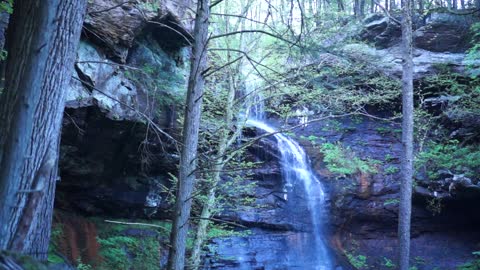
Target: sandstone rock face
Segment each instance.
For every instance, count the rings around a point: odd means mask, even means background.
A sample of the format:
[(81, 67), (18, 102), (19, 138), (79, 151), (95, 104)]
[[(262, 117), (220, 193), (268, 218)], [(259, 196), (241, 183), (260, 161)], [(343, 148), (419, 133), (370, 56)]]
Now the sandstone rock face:
[[(470, 27), (474, 22), (479, 22), (480, 18), (473, 15), (458, 15), (447, 13), (432, 13), (425, 19), (414, 17), (414, 40), (415, 44), (414, 55), (414, 79), (420, 79), (439, 72), (438, 67), (448, 67), (454, 72), (468, 76), (480, 65), (479, 61), (473, 62), (467, 59), (465, 52), (469, 47)], [(401, 35), (400, 25), (392, 20), (382, 15), (376, 14), (365, 19), (363, 29), (360, 34), (360, 39), (373, 43), (374, 47), (363, 44), (347, 44), (340, 50), (356, 59), (369, 62), (377, 69), (399, 78), (402, 72), (402, 48), (400, 43)], [(395, 19), (401, 20), (400, 16)]]
[(435, 52), (443, 52), (462, 53), (468, 48), (471, 35), (470, 31), (470, 27), (474, 22), (479, 21), (480, 18), (470, 15), (458, 15), (446, 13), (432, 13), (426, 20), (426, 25), (417, 29), (414, 34), (414, 44), (419, 48)]
[[(175, 172), (178, 158), (172, 141), (156, 133), (147, 123), (146, 116), (154, 120), (163, 129), (175, 136), (175, 113), (177, 104), (182, 100), (186, 86), (186, 59), (189, 30), (183, 23), (188, 16), (178, 5), (166, 0), (156, 7), (145, 2), (110, 0), (96, 0), (89, 2), (87, 19), (85, 23), (86, 32), (79, 46), (74, 73), (67, 96), (62, 136), (60, 168), (62, 180), (58, 186), (57, 206), (61, 209), (73, 210), (91, 215), (97, 214), (121, 217), (132, 216), (142, 217), (165, 216), (168, 205), (161, 188), (170, 185), (167, 172)], [(162, 37), (170, 37), (170, 44), (166, 47)], [(174, 31), (168, 24), (175, 24)]]
[(187, 27), (182, 20), (188, 3), (184, 3), (173, 1), (160, 1), (159, 4), (153, 4), (148, 1), (142, 1), (104, 0), (95, 0), (89, 2), (85, 24), (86, 36), (109, 49), (109, 52), (113, 58), (120, 60), (120, 62), (125, 62), (128, 53), (128, 49), (133, 46), (135, 38), (143, 31), (146, 26), (153, 25), (159, 29), (164, 28), (163, 31), (172, 31), (164, 26), (173, 23), (179, 32), (190, 38)]
[[(471, 34), (469, 28), (474, 23), (480, 21), (479, 17), (471, 13), (468, 13), (464, 15), (445, 12), (433, 12), (423, 17), (414, 16), (414, 42), (416, 47), (425, 50), (433, 52), (439, 52), (462, 53), (470, 46), (469, 42)], [(385, 49), (397, 45), (401, 38), (401, 29), (400, 25), (392, 19), (378, 14), (374, 14), (364, 20), (364, 26), (360, 35), (361, 39), (371, 42), (379, 49)], [(401, 21), (401, 16), (392, 15), (397, 22)]]
[[(329, 224), (327, 232), (327, 242), (336, 255), (337, 267), (344, 269), (355, 269), (346, 258), (346, 254), (354, 256), (366, 256), (368, 264), (373, 269), (390, 269), (385, 264), (386, 259), (394, 261), (397, 255), (397, 225), (400, 172), (400, 159), (401, 147), (399, 125), (363, 118), (354, 120), (346, 118), (338, 121), (334, 129), (328, 121), (309, 124), (306, 128), (296, 130), (296, 137), (308, 153), (312, 166), (328, 190), (329, 219), (320, 221)], [(241, 236), (213, 240), (209, 246), (205, 260), (208, 269), (266, 269), (290, 265), (292, 258), (281, 256), (294, 249), (302, 250), (297, 244), (302, 243), (302, 235), (312, 229), (308, 221), (296, 217), (308, 215), (308, 206), (302, 203), (302, 193), (296, 198), (294, 212), (289, 211), (288, 202), (283, 197), (281, 170), (279, 170), (278, 155), (270, 143), (271, 139), (264, 139), (250, 150), (251, 158), (256, 161), (264, 161), (262, 166), (256, 170), (253, 180), (257, 183), (253, 195), (256, 199), (256, 207), (239, 208), (234, 212), (225, 212), (217, 217), (247, 226), (251, 232)], [(461, 176), (450, 175), (450, 179), (440, 183), (438, 195), (434, 195), (431, 188), (422, 193), (422, 183), (415, 187), (412, 222), (412, 256), (419, 259), (414, 264), (420, 269), (432, 269), (436, 266), (452, 269), (471, 258), (471, 251), (475, 246), (480, 236), (475, 228), (480, 224), (480, 220), (475, 213), (480, 197), (475, 184)], [(327, 170), (318, 144), (326, 142), (340, 142), (355, 152), (357, 156), (363, 159), (371, 158), (378, 161), (376, 174), (358, 174), (343, 176), (335, 176)], [(455, 186), (455, 196), (441, 197), (440, 190), (444, 193), (453, 182)], [(313, 134), (318, 138), (315, 145), (305, 138)], [(451, 256), (443, 256), (446, 249)], [(459, 234), (459, 227), (464, 232)]]
[[(341, 50), (354, 58), (371, 63), (371, 66), (390, 75), (400, 78), (402, 73), (402, 49), (400, 45), (393, 46), (387, 49), (376, 49), (364, 44), (346, 44)], [(448, 67), (454, 72), (467, 75), (471, 72), (466, 69), (466, 55), (463, 53), (434, 52), (422, 49), (414, 49), (414, 79), (420, 79), (438, 73), (438, 67)], [(480, 66), (480, 62), (478, 61), (474, 63), (473, 62), (469, 63), (474, 66)]]

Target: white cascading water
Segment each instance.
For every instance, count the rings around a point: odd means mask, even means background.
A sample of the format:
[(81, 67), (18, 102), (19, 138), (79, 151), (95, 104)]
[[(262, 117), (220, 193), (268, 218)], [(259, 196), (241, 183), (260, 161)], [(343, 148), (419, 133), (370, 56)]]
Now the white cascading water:
[(322, 222), (324, 211), (325, 195), (322, 185), (314, 175), (308, 162), (307, 156), (303, 149), (299, 146), (297, 142), (279, 133), (274, 133), (277, 131), (262, 121), (249, 119), (247, 125), (253, 126), (262, 130), (268, 133), (273, 133), (277, 141), (278, 149), (280, 150), (282, 162), (281, 162), (285, 188), (285, 199), (288, 200), (288, 189), (294, 185), (298, 181), (302, 181), (308, 201), (308, 206), (311, 217), (312, 232), (313, 236), (313, 247), (305, 247), (306, 249), (311, 248), (315, 249), (307, 251), (313, 255), (307, 259), (301, 256), (297, 256), (299, 252), (304, 252), (292, 250), (291, 260), (314, 260), (306, 262), (297, 262), (299, 266), (306, 270), (310, 269), (321, 270), (333, 270), (333, 264), (326, 245), (323, 235)]

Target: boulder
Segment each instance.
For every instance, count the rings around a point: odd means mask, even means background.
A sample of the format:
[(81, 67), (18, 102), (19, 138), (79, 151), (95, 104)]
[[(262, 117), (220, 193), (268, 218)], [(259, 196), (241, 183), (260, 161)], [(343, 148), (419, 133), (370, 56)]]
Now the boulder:
[(115, 119), (137, 119), (139, 118), (135, 110), (143, 109), (138, 106), (140, 97), (139, 90), (134, 86), (130, 80), (125, 77), (125, 73), (118, 64), (108, 59), (94, 46), (82, 40), (77, 51), (77, 62), (75, 66), (76, 73), (73, 76), (67, 96), (66, 103), (66, 107), (76, 108), (86, 106), (95, 105), (106, 112), (108, 117)]
[(470, 28), (473, 23), (479, 21), (480, 19), (472, 15), (458, 15), (450, 13), (437, 13), (433, 12), (426, 20), (426, 25), (419, 28), (414, 32), (414, 43), (416, 47), (434, 52), (443, 52), (458, 53), (465, 52), (470, 45), (470, 36), (471, 38)]
[[(414, 43), (417, 48), (432, 52), (463, 53), (470, 46), (469, 42), (471, 37), (470, 28), (473, 23), (480, 21), (480, 18), (473, 13), (459, 14), (438, 11), (434, 11), (426, 16), (422, 16), (417, 14), (413, 16), (414, 39)], [(372, 14), (363, 21), (363, 29), (360, 34), (361, 40), (367, 41), (374, 45), (377, 49), (384, 49), (399, 45), (401, 37), (401, 25), (397, 22), (401, 21), (401, 15), (392, 14), (392, 18), (377, 14)]]

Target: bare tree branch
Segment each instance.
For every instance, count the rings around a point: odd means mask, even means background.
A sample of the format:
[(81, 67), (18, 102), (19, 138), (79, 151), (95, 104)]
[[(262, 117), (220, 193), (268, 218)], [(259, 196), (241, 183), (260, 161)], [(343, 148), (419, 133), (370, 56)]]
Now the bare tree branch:
[(227, 33), (217, 35), (213, 36), (210, 37), (210, 40), (220, 38), (238, 34), (249, 33), (259, 33), (267, 35), (275, 38), (285, 42), (292, 45), (300, 47), (299, 45), (282, 37), (266, 31), (262, 30), (238, 30), (240, 31), (235, 31)]
[(138, 1), (130, 0), (118, 4), (111, 7), (106, 8), (102, 10), (96, 11), (92, 11), (87, 14), (89, 15), (96, 14), (100, 13), (107, 12), (114, 9), (122, 6), (126, 4), (136, 4), (137, 2)]

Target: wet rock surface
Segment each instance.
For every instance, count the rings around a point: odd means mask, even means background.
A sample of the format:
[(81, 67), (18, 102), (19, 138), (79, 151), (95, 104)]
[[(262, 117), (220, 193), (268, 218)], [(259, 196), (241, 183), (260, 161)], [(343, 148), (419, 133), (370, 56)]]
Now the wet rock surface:
[(257, 229), (253, 229), (245, 234), (250, 234), (243, 237), (235, 237), (215, 239), (209, 244), (210, 250), (205, 259), (206, 269), (263, 269), (267, 270), (274, 269), (315, 269), (315, 254), (314, 250), (310, 248), (314, 237), (311, 233), (289, 231), (285, 232), (274, 232), (266, 230)]
[[(304, 147), (310, 158), (311, 165), (327, 188), (329, 219), (322, 221), (328, 224), (326, 241), (337, 257), (337, 266), (346, 269), (355, 269), (349, 261), (348, 256), (366, 256), (369, 269), (389, 269), (387, 261), (395, 262), (398, 247), (396, 235), (397, 225), (400, 172), (396, 170), (389, 172), (387, 168), (400, 166), (399, 158), (401, 149), (399, 125), (366, 118), (338, 120), (336, 124), (326, 122), (310, 124), (306, 127), (296, 130), (296, 138)], [(289, 212), (287, 205), (290, 201), (283, 199), (281, 176), (274, 168), (279, 165), (271, 161), (259, 168), (262, 178), (255, 179), (257, 186), (255, 193), (257, 206), (230, 213), (225, 213), (218, 217), (250, 227), (251, 234), (240, 237), (216, 239), (211, 242), (206, 257), (207, 269), (295, 269), (295, 263), (278, 254), (287, 254), (292, 246), (303, 237), (311, 238), (308, 222), (293, 217), (308, 215), (308, 207), (302, 204), (301, 194), (297, 199), (295, 213)], [(412, 221), (412, 264), (419, 269), (451, 269), (473, 258), (471, 252), (475, 250), (480, 242), (480, 236), (477, 229), (480, 220), (475, 213), (480, 196), (466, 189), (457, 189), (457, 196), (441, 199), (435, 197), (430, 189), (427, 196), (419, 190), (420, 185), (415, 188)], [(363, 159), (370, 158), (380, 161), (377, 165), (378, 174), (362, 174), (339, 177), (331, 174), (326, 168), (318, 144), (325, 142), (342, 142)], [(298, 258), (306, 258), (311, 255), (308, 250), (302, 250), (299, 246)], [(470, 187), (468, 180), (456, 178), (457, 183)], [(314, 134), (319, 139), (313, 144), (311, 139), (302, 139)], [(263, 149), (259, 145), (253, 149)], [(305, 259), (299, 259), (295, 262), (301, 262)], [(268, 177), (268, 172), (274, 174)], [(276, 156), (271, 154), (266, 157)]]

